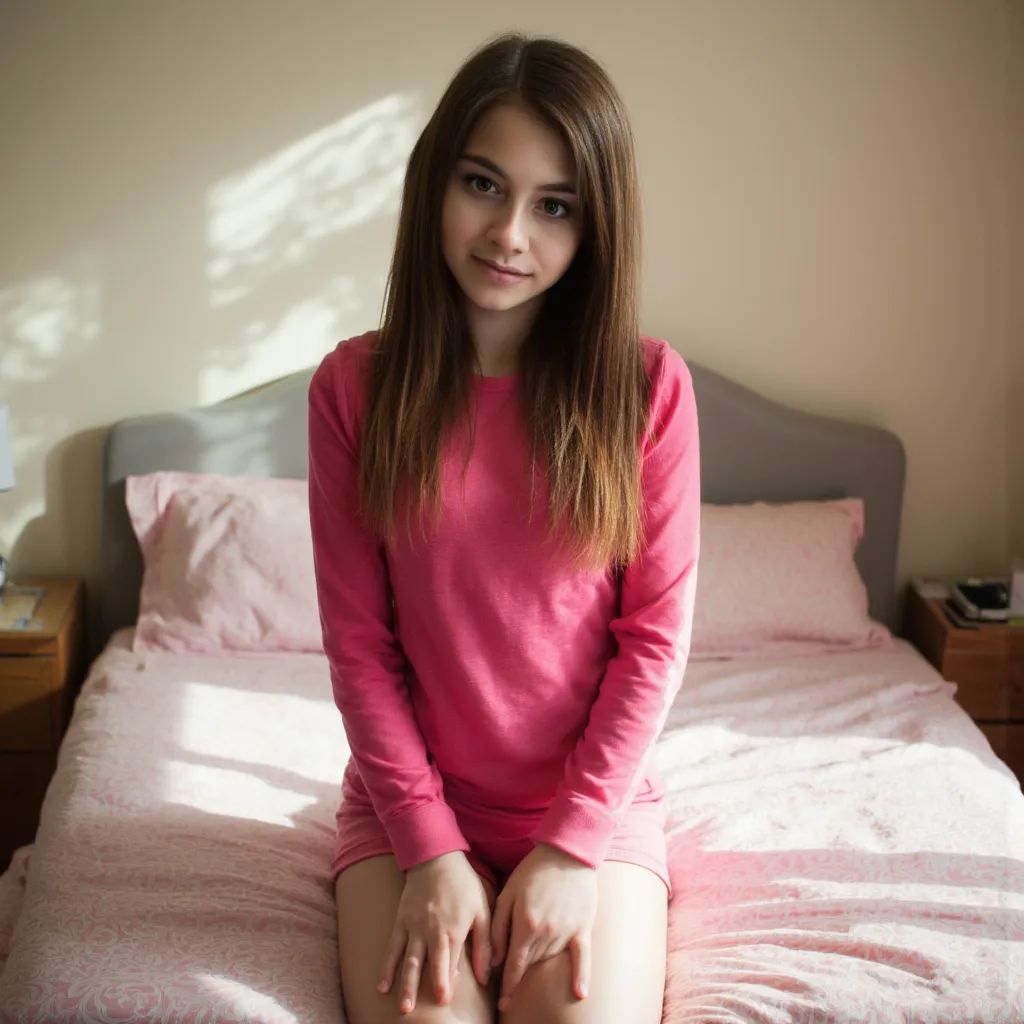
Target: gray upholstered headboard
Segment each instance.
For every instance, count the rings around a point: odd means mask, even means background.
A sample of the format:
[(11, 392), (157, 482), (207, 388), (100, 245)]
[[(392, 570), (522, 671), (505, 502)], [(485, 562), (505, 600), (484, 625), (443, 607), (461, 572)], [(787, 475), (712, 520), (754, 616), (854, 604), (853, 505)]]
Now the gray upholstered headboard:
[[(691, 363), (700, 420), (703, 501), (718, 504), (815, 500), (857, 496), (865, 500), (866, 532), (856, 560), (868, 588), (871, 614), (876, 620), (895, 626), (896, 569), (905, 473), (905, 452), (898, 437), (881, 429), (815, 416), (790, 409)], [(307, 473), (306, 424), (307, 391), (312, 369), (288, 376), (259, 390), (204, 409), (183, 413), (141, 417), (117, 423), (108, 434), (104, 452), (101, 592), (99, 596), (101, 643), (116, 629), (135, 623), (142, 575), (141, 557), (124, 505), (124, 478), (161, 470), (301, 478)]]

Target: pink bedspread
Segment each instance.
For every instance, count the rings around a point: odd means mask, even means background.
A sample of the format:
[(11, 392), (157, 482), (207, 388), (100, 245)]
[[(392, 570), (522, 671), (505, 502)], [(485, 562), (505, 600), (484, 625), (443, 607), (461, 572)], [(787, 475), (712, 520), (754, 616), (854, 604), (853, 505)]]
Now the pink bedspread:
[(736, 662), (692, 666), (659, 752), (671, 799), (670, 863), (676, 894), (671, 909), (667, 1022), (710, 1024), (867, 1024), (1018, 1024), (1024, 1020), (1024, 797), (1014, 776), (993, 754), (984, 736), (951, 698), (954, 689), (902, 640), (890, 652), (832, 655), (756, 665)]
[[(1024, 1020), (1024, 796), (942, 682), (915, 652), (900, 643), (895, 650), (770, 662), (694, 664), (657, 752), (669, 788), (671, 861), (676, 894), (671, 909), (667, 1021), (706, 1024), (847, 1022), (1015, 1022)], [(0, 1021), (342, 1022), (329, 865), (335, 808), (346, 749), (322, 656), (235, 660), (130, 654), (122, 637), (102, 656), (81, 696), (34, 847), (27, 859), (28, 882), (0, 986)], [(15, 913), (22, 894), (17, 864), (0, 883), (0, 905)]]
[(189, 659), (181, 656), (131, 653), (121, 633), (95, 665), (77, 703), (30, 860), (28, 885), (0, 986), (0, 1019), (5, 1022), (154, 1021), (197, 1024), (231, 1021), (332, 1023), (342, 1021), (333, 897), (329, 876), (336, 807), (347, 748), (322, 654), (272, 659)]

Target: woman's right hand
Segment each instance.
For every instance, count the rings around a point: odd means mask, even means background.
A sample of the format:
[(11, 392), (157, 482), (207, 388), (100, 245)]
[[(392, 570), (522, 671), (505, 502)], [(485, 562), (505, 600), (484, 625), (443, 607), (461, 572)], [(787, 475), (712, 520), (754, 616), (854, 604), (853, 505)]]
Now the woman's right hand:
[(463, 852), (456, 850), (408, 870), (394, 928), (383, 962), (379, 992), (386, 993), (392, 989), (400, 963), (399, 1011), (408, 1014), (414, 1009), (424, 968), (429, 972), (439, 1005), (445, 1005), (451, 1000), (463, 948), (471, 930), (473, 971), (481, 987), (488, 983), (491, 956), (490, 933), (491, 908), (484, 885)]

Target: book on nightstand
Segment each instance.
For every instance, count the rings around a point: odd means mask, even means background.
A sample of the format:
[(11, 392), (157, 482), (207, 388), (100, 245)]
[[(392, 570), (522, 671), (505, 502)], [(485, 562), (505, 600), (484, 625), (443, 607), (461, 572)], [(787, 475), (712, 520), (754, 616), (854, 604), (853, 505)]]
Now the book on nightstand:
[(45, 594), (45, 587), (23, 586), (7, 584), (0, 593), (0, 631), (29, 631), (42, 628), (42, 621), (36, 617), (36, 612)]

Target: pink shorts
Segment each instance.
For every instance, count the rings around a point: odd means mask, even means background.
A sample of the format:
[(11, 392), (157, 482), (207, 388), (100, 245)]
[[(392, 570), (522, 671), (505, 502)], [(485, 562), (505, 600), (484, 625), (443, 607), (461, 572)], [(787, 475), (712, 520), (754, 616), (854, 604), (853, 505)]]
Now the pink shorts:
[[(470, 848), (467, 857), (476, 872), (499, 891), (514, 869), (535, 846), (528, 837), (539, 821), (539, 816), (521, 814), (496, 816), (493, 812), (451, 804), (459, 826)], [(604, 860), (629, 863), (647, 868), (663, 881), (670, 895), (672, 891), (668, 872), (664, 810), (660, 799), (636, 801), (626, 813), (611, 841)], [(343, 870), (360, 861), (393, 852), (386, 830), (377, 817), (368, 796), (352, 785), (347, 776), (341, 805), (337, 813), (337, 838), (331, 875), (335, 879)]]

